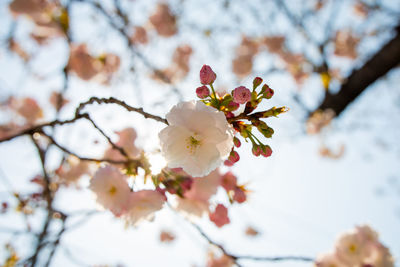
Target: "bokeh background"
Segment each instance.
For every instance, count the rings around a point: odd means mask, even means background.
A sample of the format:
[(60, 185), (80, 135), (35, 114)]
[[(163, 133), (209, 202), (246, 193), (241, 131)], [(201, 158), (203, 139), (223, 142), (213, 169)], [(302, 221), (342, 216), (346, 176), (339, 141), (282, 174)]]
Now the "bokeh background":
[[(244, 142), (238, 150), (241, 160), (230, 169), (251, 191), (245, 204), (229, 206), (230, 224), (218, 229), (206, 216), (194, 219), (210, 237), (233, 254), (263, 256), (297, 255), (314, 257), (331, 249), (338, 234), (361, 224), (368, 224), (380, 234), (380, 240), (389, 248), (396, 259), (400, 258), (400, 93), (399, 50), (384, 47), (389, 42), (400, 48), (399, 34), (400, 2), (391, 0), (315, 0), (299, 1), (181, 0), (160, 2), (151, 0), (81, 0), (47, 1), (26, 0), (22, 1), (2, 1), (0, 5), (0, 98), (1, 104), (0, 125), (7, 125), (11, 122), (21, 125), (25, 121), (10, 111), (11, 96), (15, 99), (33, 97), (44, 111), (40, 122), (71, 118), (77, 105), (93, 96), (118, 98), (133, 106), (163, 117), (179, 101), (196, 99), (195, 88), (200, 86), (199, 71), (203, 64), (209, 64), (217, 74), (216, 87), (219, 92), (230, 91), (240, 85), (251, 88), (253, 77), (260, 76), (275, 92), (274, 97), (261, 105), (260, 110), (275, 106), (287, 106), (291, 111), (266, 121), (276, 132), (268, 142), (274, 151), (270, 159), (251, 155), (251, 145)], [(124, 222), (107, 212), (91, 212), (99, 209), (92, 192), (88, 189), (89, 177), (84, 175), (77, 183), (59, 188), (54, 206), (66, 212), (83, 212), (69, 221), (50, 266), (206, 266), (208, 254), (215, 249), (180, 215), (167, 206), (156, 215), (153, 222), (144, 222), (136, 227), (125, 227)], [(5, 262), (10, 253), (5, 244), (12, 244), (20, 258), (27, 258), (34, 252), (36, 239), (31, 233), (41, 231), (46, 213), (44, 208), (38, 207), (29, 215), (15, 209), (19, 204), (13, 193), (28, 194), (38, 191), (38, 186), (29, 181), (40, 172), (40, 163), (31, 140), (27, 136), (0, 143), (0, 201), (9, 205), (0, 215), (0, 262)], [(131, 126), (139, 133), (135, 144), (151, 154), (157, 154), (158, 133), (165, 125), (109, 105), (94, 105), (86, 109), (110, 137), (117, 139), (115, 131)], [(85, 121), (70, 125), (56, 128), (51, 134), (60, 143), (83, 156), (100, 157), (109, 144)], [(343, 92), (346, 82), (374, 56), (384, 54), (383, 59), (368, 72), (361, 73), (360, 80), (377, 77), (358, 89), (362, 94), (333, 99), (322, 113), (314, 113), (326, 99)], [(104, 64), (104, 68), (92, 75), (87, 70), (88, 66), (73, 55), (74, 48), (83, 44), (87, 47), (81, 50)], [(242, 266), (311, 266), (306, 262), (261, 262), (241, 259)], [(37, 22), (44, 1), (57, 6), (49, 11), (58, 23)], [(48, 169), (56, 169), (64, 154), (52, 147), (49, 152)], [(55, 91), (70, 102), (60, 109), (49, 101)], [(164, 230), (176, 236), (172, 242), (160, 242), (160, 234)], [(210, 203), (228, 202), (220, 190)], [(330, 113), (327, 108), (335, 109), (339, 103), (344, 105), (343, 112)], [(249, 226), (257, 230), (259, 235), (251, 236), (244, 234)], [(43, 266), (48, 254), (45, 250), (36, 266)], [(54, 223), (50, 229), (57, 235), (61, 225)], [(155, 156), (151, 163), (161, 166), (162, 160)], [(112, 55), (112, 61), (104, 61), (105, 55)], [(375, 74), (384, 68), (389, 69), (382, 74)]]

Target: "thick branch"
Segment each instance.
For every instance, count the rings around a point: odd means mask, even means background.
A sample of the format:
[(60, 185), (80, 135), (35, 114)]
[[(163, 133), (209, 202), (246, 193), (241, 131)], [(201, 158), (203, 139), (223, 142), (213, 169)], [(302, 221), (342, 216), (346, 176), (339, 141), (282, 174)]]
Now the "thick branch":
[(396, 36), (385, 45), (369, 60), (359, 69), (353, 71), (341, 87), (340, 91), (336, 94), (327, 93), (323, 101), (317, 109), (318, 110), (323, 110), (332, 109), (338, 117), (345, 109), (352, 102), (370, 85), (394, 68), (400, 63), (400, 26), (397, 26)]

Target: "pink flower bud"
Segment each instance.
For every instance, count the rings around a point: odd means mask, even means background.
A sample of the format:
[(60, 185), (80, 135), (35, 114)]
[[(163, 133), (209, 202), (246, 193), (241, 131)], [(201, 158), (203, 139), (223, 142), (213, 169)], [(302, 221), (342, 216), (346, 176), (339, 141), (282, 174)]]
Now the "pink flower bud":
[(272, 96), (274, 95), (274, 90), (269, 87), (269, 86), (265, 84), (262, 89), (263, 94), (263, 98), (269, 99), (273, 97)]
[(228, 158), (228, 160), (234, 163), (237, 163), (235, 162), (239, 161), (240, 157), (238, 153), (236, 151), (232, 150)]
[(234, 137), (233, 141), (235, 146), (238, 148), (241, 146), (241, 141), (236, 137)]
[(258, 156), (261, 154), (261, 147), (257, 145), (253, 145), (252, 151), (253, 155)]
[(227, 112), (225, 115), (227, 119), (232, 118), (235, 116), (232, 112)]
[(271, 150), (270, 146), (266, 145), (268, 146), (263, 146), (261, 150), (261, 155), (265, 157), (267, 157), (271, 156), (272, 152), (272, 148)]
[(239, 203), (241, 203), (245, 202), (247, 198), (245, 193), (240, 187), (236, 187), (234, 190), (234, 193), (233, 200)]
[(207, 65), (203, 65), (203, 66), (200, 71), (200, 80), (201, 84), (206, 85), (212, 84), (215, 80), (216, 79), (216, 75), (213, 71), (211, 67)]
[(227, 110), (234, 111), (238, 109), (240, 105), (237, 103), (233, 101), (231, 101), (231, 103), (230, 101), (227, 107), (229, 109)]
[(254, 78), (253, 83), (253, 89), (255, 89), (262, 83), (263, 79), (259, 77), (255, 77), (257, 78)]
[(241, 86), (234, 89), (232, 94), (235, 102), (239, 103), (240, 104), (244, 104), (249, 101), (251, 100), (251, 93), (249, 89), (243, 86)]
[(204, 85), (202, 86), (197, 88), (196, 91), (197, 96), (201, 99), (203, 99), (209, 96), (210, 95), (210, 91), (208, 87)]

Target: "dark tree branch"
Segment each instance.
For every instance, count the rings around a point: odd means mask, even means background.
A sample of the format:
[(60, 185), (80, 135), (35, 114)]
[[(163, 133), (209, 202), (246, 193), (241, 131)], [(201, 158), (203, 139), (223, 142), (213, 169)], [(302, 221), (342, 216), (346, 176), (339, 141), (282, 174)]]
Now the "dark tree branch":
[[(76, 109), (74, 118), (67, 120), (61, 121), (57, 119), (53, 121), (29, 127), (30, 128), (25, 128), (21, 131), (17, 133), (8, 136), (2, 139), (0, 139), (0, 143), (11, 140), (17, 137), (25, 135), (31, 135), (37, 132), (43, 133), (43, 128), (48, 127), (52, 127), (60, 125), (70, 124), (75, 122), (80, 119), (84, 118), (88, 120), (93, 124), (93, 122), (87, 113), (80, 113), (86, 106), (94, 103), (103, 104), (116, 104), (121, 106), (128, 111), (132, 112), (136, 112), (142, 115), (146, 118), (155, 120), (164, 123), (168, 125), (167, 120), (161, 117), (145, 112), (142, 108), (138, 108), (132, 107), (125, 103), (125, 102), (112, 97), (108, 98), (109, 99), (103, 98), (92, 97), (87, 101), (80, 104)], [(99, 131), (104, 135), (105, 132)]]
[(158, 116), (154, 115), (151, 114), (144, 111), (143, 108), (138, 108), (132, 107), (125, 103), (125, 102), (112, 97), (108, 98), (105, 98), (91, 97), (88, 101), (81, 103), (76, 110), (75, 115), (75, 116), (79, 116), (80, 112), (85, 108), (85, 106), (95, 103), (102, 104), (116, 104), (121, 106), (127, 110), (127, 111), (140, 113), (142, 115), (146, 118), (152, 119), (163, 123), (168, 124), (167, 120)]
[(234, 260), (236, 265), (240, 267), (241, 266), (238, 262), (239, 260), (243, 260), (264, 261), (269, 262), (290, 261), (314, 262), (314, 259), (310, 257), (298, 256), (278, 256), (272, 257), (256, 256), (242, 255), (238, 255), (230, 253), (220, 244), (214, 241), (196, 224), (192, 222), (191, 221), (192, 226), (199, 232), (202, 237), (208, 241), (208, 243), (217, 247), (221, 250), (222, 253), (231, 258)]
[(331, 94), (328, 92), (320, 105), (316, 110), (326, 110), (330, 109), (334, 111), (337, 117), (342, 113), (349, 104), (353, 102), (357, 97), (373, 83), (394, 68), (400, 63), (400, 25), (396, 29), (396, 35), (374, 55), (360, 68), (353, 71), (347, 79), (342, 85), (341, 88), (337, 94)]
[(138, 162), (135, 160), (130, 160), (122, 161), (107, 159), (99, 159), (87, 157), (83, 157), (73, 152), (61, 145), (51, 136), (43, 132), (41, 132), (41, 134), (47, 137), (50, 141), (53, 144), (62, 151), (67, 154), (74, 156), (80, 160), (85, 161), (90, 161), (99, 163), (101, 162), (105, 162), (113, 164), (128, 164), (132, 162)]
[(50, 188), (50, 178), (47, 173), (46, 168), (46, 155), (47, 149), (43, 149), (36, 141), (32, 135), (31, 139), (37, 150), (40, 160), (43, 173), (44, 183), (45, 181), (43, 195), (47, 203), (47, 214), (43, 228), (41, 232), (38, 237), (36, 248), (34, 254), (27, 260), (31, 265), (32, 267), (36, 265), (38, 257), (42, 248), (47, 244), (44, 241), (48, 233), (49, 226), (53, 218), (53, 206), (52, 208), (53, 199), (52, 192)]

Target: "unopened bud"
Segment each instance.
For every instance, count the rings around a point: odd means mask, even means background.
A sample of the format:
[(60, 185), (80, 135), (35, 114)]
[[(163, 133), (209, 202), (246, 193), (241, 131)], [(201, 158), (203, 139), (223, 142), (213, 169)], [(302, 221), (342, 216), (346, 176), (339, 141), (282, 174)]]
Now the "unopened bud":
[(228, 113), (227, 111), (225, 115), (227, 119), (235, 117), (235, 116), (232, 112), (229, 111)]
[(235, 163), (240, 160), (240, 156), (239, 155), (236, 151), (232, 150), (228, 158), (228, 160), (234, 163)]
[(273, 97), (272, 96), (274, 95), (274, 90), (269, 87), (269, 86), (265, 84), (263, 87), (262, 92), (263, 98), (269, 99)]
[(254, 77), (253, 84), (253, 90), (255, 90), (262, 82), (263, 81), (262, 78), (258, 77), (256, 77), (255, 79)]
[(207, 65), (203, 65), (203, 66), (200, 71), (200, 81), (203, 85), (207, 85), (211, 84), (215, 81), (216, 77), (216, 75), (213, 71), (211, 67)]
[(257, 156), (258, 157), (261, 153), (261, 147), (258, 145), (254, 144), (252, 150), (253, 155)]
[(254, 124), (260, 132), (261, 133), (267, 138), (271, 138), (274, 133), (274, 130), (265, 123), (265, 122), (258, 120), (258, 124), (256, 126), (253, 122), (253, 126)]
[(247, 88), (243, 86), (242, 86), (235, 88), (232, 93), (232, 95), (234, 99), (234, 101), (240, 104), (244, 104), (251, 100), (251, 91)]
[(234, 111), (238, 109), (240, 105), (237, 103), (233, 101), (232, 101), (227, 105), (227, 109), (230, 111)]
[(233, 138), (234, 145), (238, 148), (241, 146), (241, 141), (236, 137)]
[(210, 95), (210, 91), (208, 87), (204, 85), (202, 86), (197, 88), (196, 91), (197, 96), (201, 99), (203, 99), (209, 96)]
[(271, 150), (270, 146), (266, 145), (265, 147), (264, 144), (261, 148), (261, 155), (265, 157), (270, 157), (272, 153), (272, 148)]

